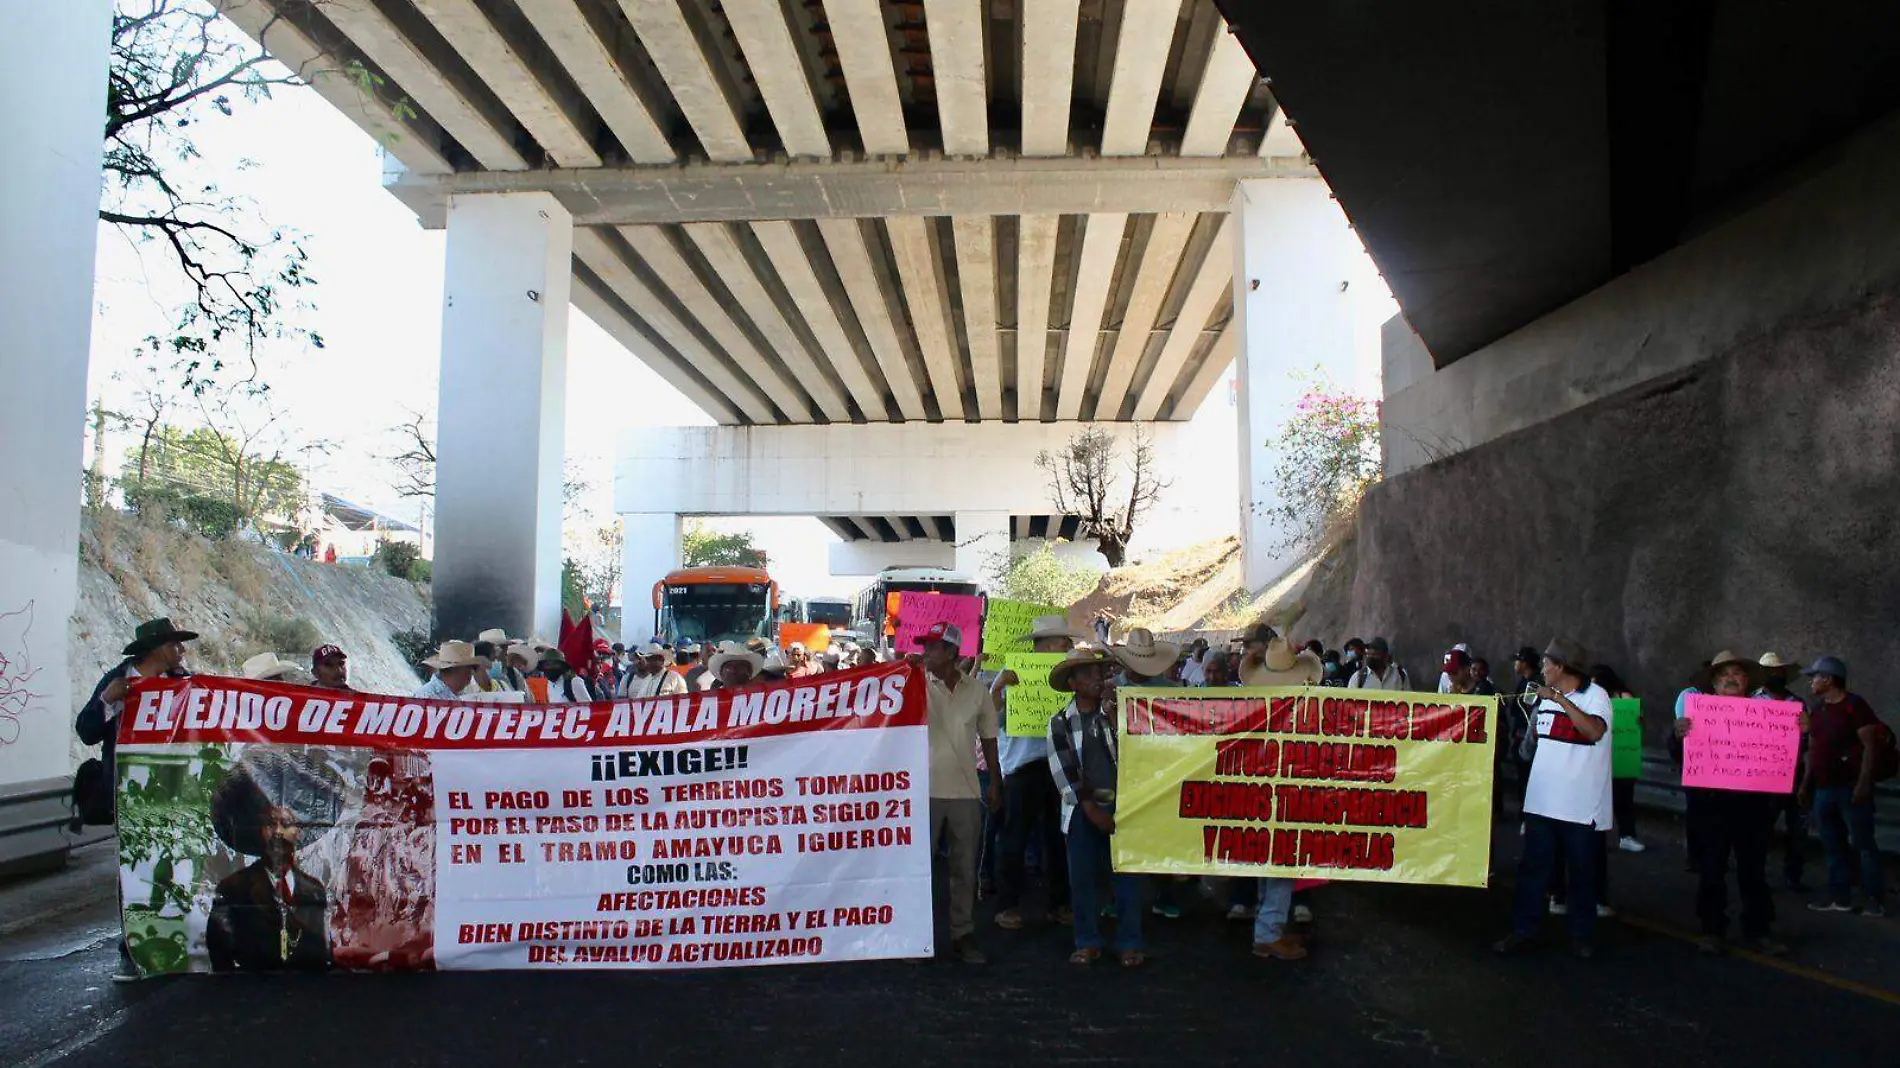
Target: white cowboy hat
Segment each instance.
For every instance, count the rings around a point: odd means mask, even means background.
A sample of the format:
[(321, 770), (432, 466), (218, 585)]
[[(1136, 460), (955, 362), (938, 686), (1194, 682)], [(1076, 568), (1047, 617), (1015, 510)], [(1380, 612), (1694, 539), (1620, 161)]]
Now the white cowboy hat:
[(1137, 627), (1128, 631), (1122, 644), (1112, 647), (1112, 655), (1129, 671), (1140, 676), (1155, 677), (1165, 674), (1180, 658), (1181, 650), (1179, 644), (1157, 641), (1150, 629)]
[(1777, 652), (1770, 651), (1764, 653), (1759, 660), (1759, 666), (1765, 669), (1798, 669), (1802, 666), (1797, 663), (1792, 663), (1781, 658)]
[(1258, 665), (1249, 664), (1243, 657), (1238, 673), (1244, 686), (1292, 686), (1317, 684), (1323, 676), (1324, 666), (1320, 658), (1307, 649), (1294, 650), (1284, 637), (1275, 636), (1268, 642), (1263, 661)]
[(725, 663), (735, 660), (742, 660), (749, 663), (755, 676), (761, 672), (764, 662), (764, 657), (736, 642), (720, 642), (708, 663), (708, 671), (717, 677)]
[(490, 643), (500, 647), (519, 641), (521, 639), (510, 639), (504, 628), (491, 628), (480, 632), (477, 636), (477, 641)]
[(636, 655), (642, 658), (657, 657), (665, 658), (667, 654), (666, 650), (659, 645), (651, 642), (637, 649)]
[(304, 676), (303, 669), (297, 664), (282, 660), (274, 652), (263, 652), (251, 657), (245, 661), (242, 667), (242, 674), (247, 679), (258, 681), (280, 681), (299, 682), (299, 676)]
[(1031, 631), (1022, 636), (1022, 640), (1033, 641), (1051, 638), (1064, 638), (1077, 643), (1093, 639), (1092, 636), (1070, 626), (1066, 617), (1058, 615), (1047, 615), (1033, 617)]
[(470, 643), (458, 640), (451, 640), (441, 644), (436, 655), (423, 661), (424, 664), (438, 671), (465, 667), (476, 668), (482, 666), (482, 659), (476, 656)]

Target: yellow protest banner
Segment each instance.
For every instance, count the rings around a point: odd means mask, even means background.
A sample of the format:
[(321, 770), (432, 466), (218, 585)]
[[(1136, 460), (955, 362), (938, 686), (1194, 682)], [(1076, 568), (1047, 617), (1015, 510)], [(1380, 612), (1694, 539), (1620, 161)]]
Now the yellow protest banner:
[(1197, 875), (1312, 878), (1482, 887), (1487, 883), (1496, 698), (1295, 686), (1222, 689), (1121, 689), (1114, 864), (1117, 871)]
[(999, 670), (1003, 667), (1003, 658), (1012, 653), (1031, 653), (1034, 645), (1025, 637), (1033, 628), (1035, 616), (1048, 615), (1066, 616), (1067, 610), (1061, 607), (1000, 598), (989, 598), (983, 631), (984, 669)]
[(1049, 674), (1052, 667), (1066, 658), (1064, 653), (1011, 653), (1004, 658), (1005, 668), (1018, 674), (1019, 682), (1008, 689), (1006, 696), (1005, 735), (1024, 737), (1046, 737), (1049, 721), (1068, 703), (1071, 695), (1054, 691), (1049, 685)]

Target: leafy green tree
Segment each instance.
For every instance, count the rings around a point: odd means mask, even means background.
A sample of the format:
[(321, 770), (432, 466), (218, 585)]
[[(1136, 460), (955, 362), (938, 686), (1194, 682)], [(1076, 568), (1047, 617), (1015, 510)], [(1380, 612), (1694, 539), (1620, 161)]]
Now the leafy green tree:
[(105, 183), (99, 216), (142, 252), (153, 250), (148, 266), (157, 278), (173, 275), (185, 289), (169, 336), (146, 338), (148, 352), (172, 360), (186, 387), (199, 395), (221, 383), (228, 362), (240, 358), (246, 370), (235, 384), (259, 391), (259, 346), (277, 340), (322, 347), (322, 336), (296, 323), (300, 294), (311, 282), (301, 236), (266, 222), (255, 204), (228, 192), (195, 171), (197, 126), (215, 115), (232, 116), (237, 102), (262, 100), (276, 87), (302, 84), (302, 79), (272, 59), (221, 16), (208, 0), (118, 0), (112, 23), (104, 134)]
[(1095, 570), (1082, 563), (1064, 560), (1056, 554), (1053, 542), (1043, 542), (1036, 550), (1011, 559), (1001, 552), (992, 555), (989, 584), (992, 594), (1013, 600), (1064, 606), (1074, 603), (1096, 587), (1100, 576)]
[(254, 438), (242, 438), (206, 427), (184, 428), (160, 424), (137, 446), (127, 452), (122, 488), (133, 509), (150, 515), (164, 508), (167, 518), (186, 518), (193, 527), (213, 536), (251, 524), (260, 517), (294, 518), (306, 504), (301, 472), (277, 449), (267, 454)]
[(730, 567), (766, 567), (766, 554), (755, 546), (752, 532), (719, 533), (699, 523), (690, 523), (682, 534), (682, 560), (685, 567), (725, 566)]
[(1309, 385), (1295, 405), (1294, 415), (1270, 443), (1278, 454), (1274, 472), (1280, 502), (1267, 508), (1267, 513), (1279, 521), (1286, 533), (1282, 547), (1304, 551), (1315, 548), (1349, 524), (1366, 489), (1379, 480), (1382, 470), (1379, 404), (1336, 387), (1323, 373), (1317, 372), (1304, 377)]

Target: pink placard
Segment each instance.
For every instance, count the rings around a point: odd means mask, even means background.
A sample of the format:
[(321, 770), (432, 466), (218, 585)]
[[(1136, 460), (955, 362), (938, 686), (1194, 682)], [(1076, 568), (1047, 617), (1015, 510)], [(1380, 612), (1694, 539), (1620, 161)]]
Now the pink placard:
[(1684, 786), (1783, 794), (1792, 791), (1799, 748), (1799, 703), (1693, 694), (1685, 698), (1684, 715), (1693, 725), (1684, 738), (1682, 780)]
[(962, 638), (960, 651), (963, 656), (978, 656), (981, 650), (982, 597), (974, 595), (940, 594), (905, 592), (901, 594), (894, 648), (900, 656), (918, 652), (917, 640), (930, 626), (938, 622), (948, 622), (960, 628)]

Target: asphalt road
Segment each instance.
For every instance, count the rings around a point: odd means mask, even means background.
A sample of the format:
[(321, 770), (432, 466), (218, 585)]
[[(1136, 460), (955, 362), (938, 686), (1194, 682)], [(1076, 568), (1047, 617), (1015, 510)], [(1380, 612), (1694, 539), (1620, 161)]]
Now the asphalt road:
[(992, 965), (879, 963), (671, 973), (192, 976), (114, 986), (111, 905), (87, 904), (0, 939), (0, 1065), (87, 1067), (378, 1065), (756, 1064), (809, 1066), (1023, 1064), (1570, 1065), (1900, 1065), (1900, 992), (1900, 970), (1893, 924), (1859, 917), (1807, 917), (1805, 963), (1775, 966), (1745, 957), (1701, 958), (1676, 930), (1693, 884), (1655, 849), (1641, 868), (1622, 860), (1613, 892), (1634, 921), (1603, 924), (1603, 950), (1594, 961), (1570, 957), (1553, 925), (1550, 949), (1500, 961), (1487, 948), (1503, 928), (1508, 891), (1332, 885), (1318, 892), (1313, 959), (1297, 965), (1253, 959), (1246, 925), (1222, 921), (1209, 903), (1180, 921), (1150, 919), (1152, 962), (1140, 971), (1067, 965), (1067, 929), (984, 930)]

